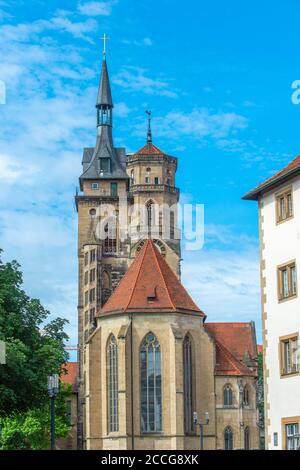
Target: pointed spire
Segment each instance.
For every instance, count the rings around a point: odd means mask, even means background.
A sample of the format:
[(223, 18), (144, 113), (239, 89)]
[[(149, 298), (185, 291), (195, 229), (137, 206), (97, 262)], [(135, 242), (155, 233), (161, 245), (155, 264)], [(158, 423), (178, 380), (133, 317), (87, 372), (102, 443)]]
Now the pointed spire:
[(151, 122), (151, 111), (147, 110), (145, 111), (148, 116), (148, 125), (147, 140), (147, 144), (152, 144), (152, 139)]
[(102, 67), (100, 83), (98, 91), (96, 107), (100, 108), (103, 106), (108, 106), (112, 108), (113, 106), (111, 91), (109, 78), (106, 60), (105, 56), (102, 63)]

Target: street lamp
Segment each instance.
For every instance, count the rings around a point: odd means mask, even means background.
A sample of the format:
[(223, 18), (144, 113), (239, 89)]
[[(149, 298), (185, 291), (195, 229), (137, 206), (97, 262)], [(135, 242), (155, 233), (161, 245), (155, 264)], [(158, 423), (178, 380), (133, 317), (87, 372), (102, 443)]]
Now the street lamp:
[(48, 376), (48, 394), (51, 400), (51, 450), (55, 450), (55, 398), (58, 394), (59, 390), (59, 379), (58, 374), (54, 374), (50, 376)]
[(194, 412), (193, 413), (193, 419), (194, 423), (196, 426), (199, 425), (200, 431), (200, 450), (203, 450), (204, 446), (204, 432), (203, 426), (209, 424), (209, 412), (205, 412), (205, 422), (203, 423), (199, 422), (198, 419), (198, 415), (196, 411)]

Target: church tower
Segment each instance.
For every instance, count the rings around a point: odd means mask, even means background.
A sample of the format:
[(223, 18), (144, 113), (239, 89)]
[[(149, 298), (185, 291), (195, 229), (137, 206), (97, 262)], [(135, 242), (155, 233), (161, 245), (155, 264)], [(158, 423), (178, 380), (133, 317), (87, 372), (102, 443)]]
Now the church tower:
[(87, 402), (86, 375), (87, 362), (86, 353), (86, 345), (96, 326), (96, 317), (102, 307), (106, 302), (145, 243), (146, 238), (152, 238), (153, 242), (172, 269), (176, 276), (180, 278), (180, 234), (177, 228), (177, 204), (179, 197), (179, 191), (175, 186), (175, 175), (177, 167), (177, 159), (166, 154), (152, 144), (151, 120), (149, 111), (147, 144), (134, 154), (126, 155), (125, 148), (115, 148), (113, 142), (113, 103), (105, 51), (96, 103), (97, 134), (95, 147), (84, 148), (82, 163), (83, 169), (79, 180), (80, 192), (76, 194), (76, 206), (78, 214), (78, 339), (79, 385), (78, 448), (84, 448), (86, 438), (85, 419)]

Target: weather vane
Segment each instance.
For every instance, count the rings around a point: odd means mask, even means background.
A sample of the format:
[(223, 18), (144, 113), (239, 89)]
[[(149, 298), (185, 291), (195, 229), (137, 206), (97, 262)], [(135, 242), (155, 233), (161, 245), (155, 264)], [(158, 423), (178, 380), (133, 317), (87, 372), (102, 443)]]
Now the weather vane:
[(152, 143), (152, 139), (151, 122), (151, 112), (150, 110), (146, 110), (145, 112), (148, 116), (148, 126), (147, 139), (147, 143), (150, 144)]
[(105, 59), (106, 56), (106, 41), (112, 39), (108, 37), (107, 38), (106, 33), (104, 33), (104, 36), (99, 39), (102, 40), (103, 40), (104, 46), (103, 51), (103, 55)]

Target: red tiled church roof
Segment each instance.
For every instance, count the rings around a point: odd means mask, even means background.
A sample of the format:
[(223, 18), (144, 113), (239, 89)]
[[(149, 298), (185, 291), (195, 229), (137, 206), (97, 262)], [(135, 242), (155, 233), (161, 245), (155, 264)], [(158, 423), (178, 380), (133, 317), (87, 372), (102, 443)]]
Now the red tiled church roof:
[(71, 386), (74, 391), (77, 387), (78, 366), (78, 362), (68, 362), (62, 365), (62, 370), (65, 369), (67, 373), (62, 372), (60, 376), (60, 378), (61, 382), (72, 385)]
[(134, 155), (166, 155), (160, 149), (151, 143), (147, 143), (147, 144), (137, 151)]
[(269, 178), (252, 190), (246, 194), (243, 198), (244, 199), (256, 200), (259, 194), (264, 190), (270, 189), (272, 187), (276, 184), (283, 181), (287, 177), (299, 171), (300, 171), (300, 154), (295, 159), (291, 161), (288, 165), (278, 172)]
[(174, 273), (155, 246), (152, 240), (147, 240), (142, 249), (133, 262), (115, 290), (101, 310), (100, 314), (153, 311), (164, 312), (174, 311), (195, 312), (204, 315), (191, 298)]
[(253, 325), (250, 323), (229, 323), (206, 323), (205, 328), (215, 341), (216, 347), (216, 363), (215, 372), (219, 375), (256, 375), (256, 371), (248, 367), (244, 360), (248, 357), (251, 361), (257, 357), (256, 344), (254, 338)]

